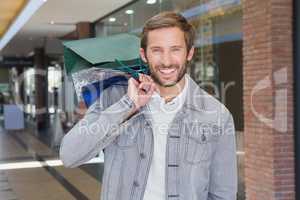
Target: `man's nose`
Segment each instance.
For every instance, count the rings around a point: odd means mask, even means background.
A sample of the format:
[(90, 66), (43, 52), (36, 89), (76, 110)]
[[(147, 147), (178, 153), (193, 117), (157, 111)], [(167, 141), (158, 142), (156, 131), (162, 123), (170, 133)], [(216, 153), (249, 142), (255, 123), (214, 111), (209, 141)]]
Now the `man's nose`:
[(170, 66), (172, 62), (171, 61), (171, 55), (168, 53), (164, 53), (161, 61), (163, 65), (169, 67)]

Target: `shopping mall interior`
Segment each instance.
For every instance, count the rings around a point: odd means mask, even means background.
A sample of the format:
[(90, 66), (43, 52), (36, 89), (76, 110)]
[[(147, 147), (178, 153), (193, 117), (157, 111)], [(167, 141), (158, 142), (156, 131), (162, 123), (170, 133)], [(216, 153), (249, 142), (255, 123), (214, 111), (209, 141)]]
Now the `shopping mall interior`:
[[(187, 72), (197, 84), (225, 105), (233, 115), (236, 131), (238, 171), (238, 189), (237, 200), (246, 200), (244, 150), (245, 132), (251, 130), (246, 128), (252, 124), (245, 122), (247, 108), (245, 95), (246, 87), (242, 85), (248, 71), (243, 66), (249, 64), (243, 55), (252, 37), (244, 37), (248, 30), (243, 22), (252, 10), (245, 9), (253, 5), (243, 5), (248, 0), (114, 0), (106, 1), (94, 0), (1, 0), (0, 5), (0, 135), (0, 200), (22, 200), (87, 199), (95, 200), (100, 198), (104, 157), (102, 152), (88, 162), (76, 168), (65, 168), (59, 158), (60, 143), (63, 137), (85, 114), (87, 107), (80, 99), (78, 92), (75, 87), (74, 78), (66, 70), (65, 56), (66, 52), (64, 42), (94, 38), (103, 38), (124, 33), (132, 34), (139, 37), (146, 20), (162, 11), (174, 11), (179, 12), (195, 27), (196, 33), (195, 47), (196, 51), (194, 58), (187, 66)], [(272, 198), (250, 198), (252, 186), (249, 186), (249, 199), (263, 200)], [(264, 132), (266, 127), (256, 126), (257, 133)], [(252, 184), (249, 172), (249, 184)], [(260, 71), (256, 69), (253, 76)], [(260, 60), (266, 58), (262, 56)]]

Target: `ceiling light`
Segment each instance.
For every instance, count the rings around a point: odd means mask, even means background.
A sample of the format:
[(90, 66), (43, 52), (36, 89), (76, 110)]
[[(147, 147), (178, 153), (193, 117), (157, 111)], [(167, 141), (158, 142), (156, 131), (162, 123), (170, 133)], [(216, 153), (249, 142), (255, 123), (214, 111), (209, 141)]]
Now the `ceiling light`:
[(55, 24), (55, 23), (52, 19), (50, 22), (51, 25)]
[(132, 10), (126, 10), (125, 13), (129, 15), (133, 14), (135, 12)]
[(156, 2), (156, 0), (147, 0), (147, 2), (145, 3), (150, 4), (155, 4)]
[(109, 20), (109, 22), (115, 22), (116, 20), (116, 18), (114, 17), (110, 17)]
[(27, 55), (27, 57), (30, 57), (34, 55), (34, 51), (30, 51)]

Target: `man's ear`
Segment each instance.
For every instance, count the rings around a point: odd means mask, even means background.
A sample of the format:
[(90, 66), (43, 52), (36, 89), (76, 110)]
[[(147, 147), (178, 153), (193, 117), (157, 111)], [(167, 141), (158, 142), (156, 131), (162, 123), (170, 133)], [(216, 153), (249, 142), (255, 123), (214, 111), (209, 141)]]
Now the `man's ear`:
[(193, 57), (195, 49), (193, 45), (192, 48), (189, 50), (187, 58), (187, 61), (191, 61)]
[(139, 51), (141, 59), (146, 63), (147, 63), (146, 54), (145, 50), (142, 48), (140, 48), (140, 51)]

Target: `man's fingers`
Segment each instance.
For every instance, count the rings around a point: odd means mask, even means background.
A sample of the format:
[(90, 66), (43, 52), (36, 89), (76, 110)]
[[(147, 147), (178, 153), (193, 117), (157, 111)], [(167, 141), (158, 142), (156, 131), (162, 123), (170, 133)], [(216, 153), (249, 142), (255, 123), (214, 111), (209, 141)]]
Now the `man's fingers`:
[(140, 82), (154, 82), (152, 78), (148, 75), (144, 74), (139, 74), (139, 78)]
[(132, 84), (135, 85), (137, 88), (139, 84), (138, 81), (131, 77), (129, 80), (129, 82), (130, 82), (134, 83)]
[(142, 90), (147, 93), (149, 90), (151, 86), (151, 83), (149, 82), (142, 82), (141, 84), (140, 82), (139, 89), (140, 90)]
[(144, 81), (144, 77), (142, 73), (141, 75), (139, 72), (139, 81), (142, 82)]
[(156, 85), (155, 86), (154, 82), (151, 77), (144, 74), (139, 74), (139, 82), (136, 80), (132, 78), (130, 78), (130, 80), (136, 87), (138, 91), (138, 94), (140, 95), (153, 96), (151, 95), (155, 92), (153, 91), (158, 91)]
[(143, 106), (148, 103), (150, 99), (153, 94), (156, 87), (156, 86), (150, 76), (148, 76), (143, 74), (139, 74), (139, 76), (138, 80), (135, 79), (131, 77), (128, 81), (128, 94), (131, 99), (135, 102), (136, 106), (136, 108), (141, 108), (139, 107)]
[(144, 77), (147, 81), (152, 82), (154, 81), (152, 79), (151, 76), (144, 74), (143, 75)]
[(140, 81), (143, 82), (149, 82), (149, 81), (145, 75), (144, 74), (140, 74)]

